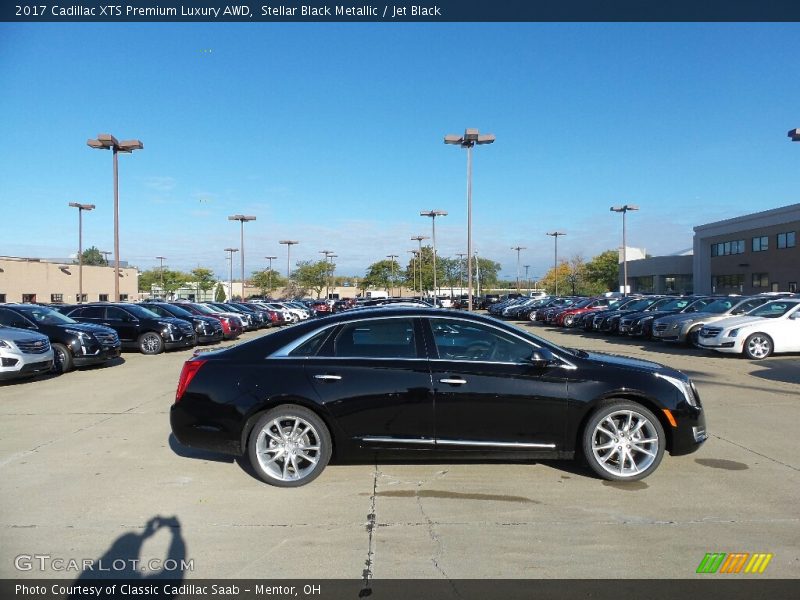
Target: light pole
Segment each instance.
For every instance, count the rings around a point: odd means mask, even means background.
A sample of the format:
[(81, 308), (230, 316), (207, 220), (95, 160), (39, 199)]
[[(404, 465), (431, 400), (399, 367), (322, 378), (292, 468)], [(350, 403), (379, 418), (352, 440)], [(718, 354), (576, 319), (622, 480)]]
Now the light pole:
[(95, 204), (83, 204), (70, 201), (69, 206), (78, 209), (79, 217), (79, 244), (78, 248), (79, 268), (79, 286), (78, 303), (83, 302), (82, 279), (82, 268), (83, 264), (82, 255), (82, 213), (84, 210), (89, 211), (95, 209)]
[(444, 142), (446, 144), (458, 145), (467, 150), (467, 255), (468, 263), (467, 267), (468, 273), (468, 310), (472, 311), (473, 307), (472, 296), (472, 256), (473, 252), (472, 245), (472, 148), (476, 145), (481, 145), (493, 143), (496, 137), (492, 134), (479, 135), (478, 129), (466, 129), (464, 135), (460, 136), (452, 134), (445, 135)]
[(299, 244), (299, 241), (293, 240), (283, 240), (278, 242), (280, 244), (287, 245), (287, 286), (289, 281), (290, 275), (290, 250), (292, 245)]
[(517, 293), (520, 293), (520, 251), (527, 248), (520, 246), (516, 246), (511, 248), (512, 250), (516, 250), (517, 254), (517, 270), (516, 283)]
[(463, 285), (464, 257), (467, 256), (466, 253), (456, 253), (456, 256), (460, 259), (459, 264), (459, 296), (463, 296)]
[(139, 140), (126, 140), (119, 142), (112, 134), (99, 134), (96, 139), (91, 139), (87, 140), (87, 145), (93, 148), (106, 150), (111, 149), (113, 152), (113, 173), (114, 195), (114, 239), (115, 273), (114, 281), (115, 289), (115, 302), (119, 302), (119, 279), (120, 275), (119, 258), (119, 209), (118, 176), (118, 160), (117, 155), (120, 153), (131, 153), (135, 150), (143, 149), (143, 143)]
[(528, 275), (530, 265), (524, 265), (525, 271), (525, 279), (527, 283), (527, 288), (528, 294), (529, 296), (531, 292), (530, 279)]
[(233, 253), (238, 251), (238, 248), (226, 248), (225, 251), (229, 253), (230, 266), (229, 281), (229, 293), (230, 295), (229, 300), (233, 300), (232, 276), (232, 259)]
[(481, 294), (480, 273), (480, 269), (478, 251), (476, 250), (474, 251), (475, 261), (475, 265), (477, 285), (477, 295), (479, 298)]
[(419, 279), (420, 301), (423, 297), (422, 266), (422, 241), (429, 238), (426, 236), (418, 235), (411, 238), (412, 241), (418, 241), (419, 247), (416, 261), (419, 273)]
[(240, 243), (241, 253), (240, 255), (241, 263), (242, 296), (240, 300), (245, 301), (245, 266), (244, 268), (245, 259), (243, 233), (243, 228), (244, 222), (255, 221), (257, 217), (253, 216), (248, 216), (240, 214), (235, 214), (237, 215), (228, 216), (228, 220), (240, 222)]
[(390, 267), (391, 271), (390, 282), (390, 296), (393, 297), (394, 268), (395, 260), (399, 255), (390, 254), (385, 257), (390, 258)]
[(318, 252), (323, 254), (326, 266), (326, 300), (330, 300), (330, 286), (329, 273), (327, 272), (328, 268), (328, 260), (329, 256), (333, 254), (333, 251), (327, 250), (323, 250)]
[(163, 261), (167, 258), (162, 256), (157, 256), (156, 259), (160, 260), (160, 279), (161, 291), (164, 297), (166, 300), (166, 296), (164, 288), (163, 269)]
[(546, 235), (554, 237), (554, 270), (555, 288), (554, 295), (557, 296), (558, 294), (558, 237), (566, 235), (566, 232), (557, 231), (545, 233)]
[(436, 261), (436, 248), (435, 225), (435, 218), (438, 216), (447, 216), (447, 212), (442, 210), (434, 209), (429, 211), (421, 211), (420, 216), (430, 217), (432, 220), (432, 255), (433, 277), (433, 289), (434, 297), (438, 298), (437, 280)]
[(627, 256), (626, 251), (627, 247), (626, 242), (626, 213), (629, 211), (634, 211), (639, 210), (638, 206), (626, 204), (622, 206), (610, 207), (610, 211), (620, 213), (622, 213), (623, 221), (623, 237), (622, 241), (623, 251), (623, 296), (626, 297), (628, 288), (627, 265)]
[[(331, 279), (335, 271), (335, 264), (333, 259), (338, 257), (338, 255), (332, 253), (328, 255), (328, 258), (330, 258), (330, 272), (329, 276)], [(331, 300), (329, 292), (329, 296), (328, 300)]]
[(412, 297), (416, 290), (416, 260), (417, 250), (409, 250), (407, 252), (412, 255), (412, 260), (411, 258), (412, 264)]
[(269, 260), (269, 267), (268, 282), (270, 295), (271, 297), (272, 289), (272, 260), (278, 258), (275, 256), (266, 256), (265, 259)]
[(790, 137), (792, 142), (800, 142), (800, 129), (793, 129), (788, 132), (788, 137)]

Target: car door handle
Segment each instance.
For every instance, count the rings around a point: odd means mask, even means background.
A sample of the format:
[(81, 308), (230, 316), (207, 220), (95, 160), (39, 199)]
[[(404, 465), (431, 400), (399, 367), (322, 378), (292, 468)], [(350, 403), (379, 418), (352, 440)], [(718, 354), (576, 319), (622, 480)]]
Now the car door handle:
[(439, 380), (442, 384), (443, 383), (454, 385), (462, 385), (467, 383), (467, 381), (463, 379), (448, 378), (444, 378)]
[(342, 378), (341, 376), (337, 375), (323, 374), (325, 375), (314, 375), (314, 378), (320, 380), (341, 380)]

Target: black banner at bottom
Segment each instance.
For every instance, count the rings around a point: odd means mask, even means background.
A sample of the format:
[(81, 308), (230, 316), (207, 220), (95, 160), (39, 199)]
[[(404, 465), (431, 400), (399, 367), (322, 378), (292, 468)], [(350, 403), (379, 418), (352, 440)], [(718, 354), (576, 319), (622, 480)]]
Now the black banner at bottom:
[(538, 580), (420, 580), (394, 579), (362, 581), (356, 580), (242, 580), (208, 579), (186, 580), (148, 579), (132, 580), (0, 580), (0, 598), (36, 600), (80, 600), (93, 599), (116, 600), (147, 599), (205, 600), (222, 598), (287, 600), (295, 598), (306, 600), (333, 600), (366, 598), (382, 600), (442, 600), (451, 598), (465, 600), (559, 600), (566, 599), (617, 600), (621, 599), (671, 600), (683, 598), (701, 598), (705, 600), (749, 600), (754, 599), (787, 600), (800, 598), (800, 580), (740, 578), (711, 575), (707, 578), (687, 580), (644, 579), (640, 580), (597, 579), (573, 580), (542, 579)]

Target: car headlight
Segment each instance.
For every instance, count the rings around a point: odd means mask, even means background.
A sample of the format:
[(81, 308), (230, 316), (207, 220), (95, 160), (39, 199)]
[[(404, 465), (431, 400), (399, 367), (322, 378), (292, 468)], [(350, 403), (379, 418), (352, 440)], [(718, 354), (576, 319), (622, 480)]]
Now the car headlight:
[(2, 340), (0, 340), (0, 348), (8, 348), (10, 349), (11, 347), (6, 341)]
[(669, 382), (681, 392), (688, 404), (694, 407), (698, 406), (697, 399), (690, 381), (685, 381), (681, 379), (660, 373), (655, 373), (656, 376)]
[(176, 328), (173, 324), (165, 322), (160, 322), (160, 323), (163, 327), (166, 332), (172, 332), (176, 330)]
[(740, 329), (736, 328), (731, 330), (730, 330), (727, 335), (727, 337), (737, 337), (739, 330)]
[(65, 329), (65, 332), (75, 336), (79, 338), (82, 342), (90, 339), (90, 335), (85, 332), (71, 329)]

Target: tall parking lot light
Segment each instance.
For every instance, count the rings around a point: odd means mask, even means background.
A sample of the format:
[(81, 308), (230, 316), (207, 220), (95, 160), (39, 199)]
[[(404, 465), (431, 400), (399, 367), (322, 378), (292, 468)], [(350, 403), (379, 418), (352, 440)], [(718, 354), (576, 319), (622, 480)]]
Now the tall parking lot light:
[(272, 293), (272, 263), (273, 259), (277, 259), (277, 257), (275, 256), (266, 256), (265, 259), (269, 260), (268, 284), (269, 285), (270, 297)]
[(517, 293), (520, 293), (520, 251), (527, 248), (520, 246), (516, 246), (511, 248), (512, 250), (516, 250), (517, 254), (517, 264), (516, 283), (516, 287)]
[(390, 286), (390, 296), (393, 297), (393, 293), (394, 269), (395, 260), (399, 255), (390, 254), (385, 257), (390, 258), (390, 267), (391, 271)]
[(424, 299), (423, 298), (422, 267), (422, 240), (429, 239), (427, 236), (418, 235), (411, 238), (412, 241), (418, 241), (419, 247), (416, 263), (417, 263), (417, 269), (419, 272), (419, 282), (420, 300)]
[(626, 204), (622, 206), (610, 207), (610, 211), (620, 213), (622, 213), (623, 231), (622, 241), (623, 259), (623, 297), (627, 296), (628, 285), (627, 268), (627, 257), (626, 250), (627, 252), (626, 233), (626, 213), (629, 211), (634, 211), (639, 210), (638, 206)]
[(472, 257), (473, 253), (472, 244), (472, 148), (476, 145), (481, 145), (493, 143), (496, 139), (493, 134), (480, 135), (477, 129), (466, 129), (463, 136), (452, 134), (445, 135), (444, 140), (444, 144), (458, 145), (467, 150), (467, 257), (468, 263), (467, 267), (468, 275), (468, 310), (473, 311), (472, 292)]
[(788, 132), (788, 137), (790, 137), (792, 141), (796, 142), (800, 142), (800, 129), (793, 129)]
[(407, 252), (412, 255), (411, 261), (412, 269), (412, 295), (416, 293), (416, 284), (417, 286), (416, 277), (416, 262), (417, 250), (409, 250)]
[(96, 149), (113, 150), (113, 156), (114, 204), (114, 242), (115, 270), (116, 276), (114, 277), (115, 293), (115, 301), (119, 303), (119, 281), (120, 273), (119, 258), (120, 254), (119, 249), (119, 209), (118, 176), (118, 153), (131, 153), (135, 150), (143, 149), (143, 143), (139, 140), (126, 140), (119, 142), (112, 134), (99, 134), (96, 139), (91, 139), (87, 140), (87, 145)]
[(554, 237), (554, 268), (555, 290), (554, 295), (558, 297), (558, 237), (566, 235), (566, 232), (557, 231), (545, 233), (546, 235)]
[(441, 210), (435, 209), (428, 211), (421, 211), (420, 216), (430, 217), (432, 220), (432, 255), (433, 277), (433, 290), (434, 296), (438, 298), (437, 283), (436, 260), (436, 247), (435, 224), (435, 218), (438, 216), (447, 216), (448, 212)]
[(157, 256), (156, 259), (160, 260), (160, 274), (161, 290), (164, 297), (166, 300), (166, 296), (164, 288), (163, 267), (163, 262), (167, 258), (162, 256)]
[(527, 283), (527, 288), (528, 294), (529, 296), (531, 292), (530, 279), (528, 274), (530, 265), (524, 265), (525, 271), (525, 279)]
[(463, 270), (464, 257), (467, 256), (466, 253), (456, 253), (456, 256), (460, 259), (459, 264), (459, 296), (463, 295), (463, 274), (464, 268)]
[(78, 247), (79, 269), (79, 286), (78, 303), (83, 302), (82, 273), (83, 260), (82, 259), (82, 212), (92, 210), (96, 208), (94, 204), (83, 204), (70, 201), (69, 206), (78, 209), (79, 217), (79, 243)]
[(298, 240), (280, 240), (279, 243), (287, 246), (287, 286), (289, 281), (290, 275), (290, 250), (292, 245), (300, 244)]
[(241, 267), (242, 293), (241, 301), (245, 301), (245, 265), (244, 267), (245, 259), (244, 251), (243, 228), (244, 222), (255, 221), (257, 217), (237, 214), (228, 217), (228, 220), (236, 221), (240, 221), (240, 243), (241, 255), (240, 253)]
[(329, 273), (327, 273), (328, 260), (330, 256), (334, 254), (333, 251), (327, 250), (323, 250), (318, 252), (323, 254), (326, 265), (326, 300), (330, 300), (330, 282)]
[[(232, 276), (232, 259), (233, 253), (238, 251), (238, 248), (226, 248), (225, 251), (229, 253), (230, 266), (229, 279), (229, 292), (230, 296), (229, 300), (233, 300)], [(244, 291), (244, 284), (243, 289)], [(198, 300), (199, 302), (199, 297)]]

